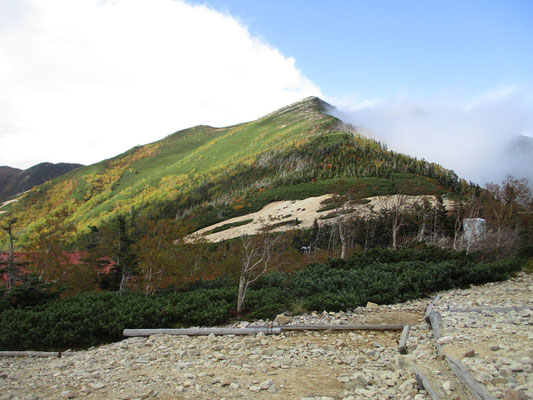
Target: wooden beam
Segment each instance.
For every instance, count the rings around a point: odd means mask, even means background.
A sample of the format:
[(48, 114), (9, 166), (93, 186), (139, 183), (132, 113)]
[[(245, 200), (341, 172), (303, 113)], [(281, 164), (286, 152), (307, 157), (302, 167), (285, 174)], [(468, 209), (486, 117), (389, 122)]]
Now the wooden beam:
[[(332, 330), (336, 331), (343, 330), (362, 330), (385, 331), (398, 331), (404, 329), (405, 324), (370, 324), (366, 325), (280, 325), (274, 326), (281, 329), (281, 331), (305, 331), (309, 330), (313, 331)], [(263, 328), (266, 326), (259, 326)]]
[(216, 335), (254, 335), (259, 333), (272, 334), (277, 334), (281, 333), (281, 329), (278, 327), (268, 327), (260, 328), (255, 327), (251, 328), (196, 328), (174, 329), (123, 329), (123, 335), (127, 337), (140, 336), (148, 336), (160, 334), (175, 335), (200, 336), (213, 334)]
[(495, 400), (495, 397), (490, 394), (485, 387), (474, 380), (469, 373), (466, 367), (460, 362), (449, 356), (446, 356), (446, 359), (450, 367), (455, 374), (459, 379), (466, 387), (471, 394), (478, 400)]
[(138, 336), (149, 336), (159, 334), (196, 336), (213, 334), (218, 335), (252, 335), (262, 332), (266, 334), (278, 334), (284, 331), (315, 331), (332, 330), (336, 331), (341, 330), (352, 330), (395, 331), (404, 329), (405, 324), (381, 324), (379, 325), (289, 325), (267, 326), (256, 326), (245, 328), (195, 328), (173, 329), (123, 329), (123, 335), (127, 337)]
[(440, 396), (431, 384), (429, 380), (423, 375), (419, 368), (415, 365), (414, 366), (415, 376), (417, 381), (420, 388), (426, 390), (427, 392), (433, 400), (440, 400), (441, 398)]
[(472, 312), (476, 313), (489, 312), (497, 313), (513, 311), (519, 311), (533, 308), (533, 306), (522, 306), (502, 307), (498, 307), (476, 308), (466, 308), (448, 309), (445, 311), (454, 312)]
[(52, 357), (59, 358), (67, 356), (71, 356), (77, 354), (74, 352), (55, 352), (33, 351), (0, 351), (0, 357)]
[(407, 349), (406, 344), (409, 332), (410, 326), (408, 325), (404, 325), (402, 333), (399, 344), (399, 350), (400, 354), (407, 354)]

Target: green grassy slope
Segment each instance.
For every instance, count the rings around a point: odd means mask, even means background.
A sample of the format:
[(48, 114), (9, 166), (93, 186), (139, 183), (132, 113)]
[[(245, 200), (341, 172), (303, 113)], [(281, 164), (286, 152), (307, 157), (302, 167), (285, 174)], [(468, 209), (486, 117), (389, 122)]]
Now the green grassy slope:
[(177, 132), (157, 142), (134, 148), (121, 155), (90, 166), (84, 167), (37, 187), (17, 203), (5, 208), (2, 217), (15, 216), (19, 218), (19, 225), (30, 231), (33, 225), (50, 213), (66, 204), (73, 204), (72, 220), (80, 228), (94, 224), (149, 201), (159, 201), (171, 199), (179, 192), (191, 187), (206, 179), (212, 179), (232, 169), (235, 165), (252, 162), (257, 154), (267, 150), (281, 149), (304, 142), (330, 129), (338, 122), (332, 117), (322, 113), (323, 102), (316, 98), (308, 98), (255, 121), (224, 128), (199, 126)]
[(352, 183), (360, 183), (367, 194), (394, 193), (401, 189), (400, 182), (411, 194), (435, 193), (456, 188), (457, 178), (454, 173), (436, 165), (387, 151), (375, 141), (349, 133), (336, 131), (341, 125), (339, 120), (324, 113), (328, 105), (317, 98), (307, 98), (254, 121), (224, 128), (199, 126), (177, 132), (159, 141), (132, 149), (111, 159), (76, 170), (33, 189), (19, 201), (4, 208), (0, 218), (18, 217), (18, 234), (21, 242), (28, 240), (35, 228), (43, 223), (45, 217), (67, 205), (71, 211), (69, 219), (81, 232), (91, 225), (98, 225), (120, 214), (145, 213), (153, 218), (169, 218), (179, 215), (194, 219), (197, 225), (207, 225), (260, 207), (270, 201), (327, 193), (330, 184), (345, 177)]

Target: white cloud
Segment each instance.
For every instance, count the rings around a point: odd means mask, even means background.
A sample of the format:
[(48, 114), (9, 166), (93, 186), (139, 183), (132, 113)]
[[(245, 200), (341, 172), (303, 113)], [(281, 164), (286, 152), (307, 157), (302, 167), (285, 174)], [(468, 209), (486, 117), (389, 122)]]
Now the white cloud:
[(133, 146), (157, 140), (176, 130), (199, 124), (222, 126), (254, 119), (275, 109), (310, 95), (322, 96), (320, 90), (296, 68), (294, 59), (284, 56), (276, 49), (251, 35), (238, 20), (203, 6), (192, 6), (181, 1), (165, 0), (22, 0), (0, 4), (0, 66), (0, 164), (24, 168), (41, 161), (91, 163), (117, 154)]
[(438, 163), (447, 168), (455, 170), (459, 176), (482, 185), (489, 182), (500, 182), (508, 173), (520, 178), (526, 177), (533, 185), (533, 146), (530, 140), (524, 140), (528, 132), (533, 132), (533, 99), (528, 88), (506, 87), (497, 90), (493, 90), (471, 99), (458, 95), (438, 96), (431, 99), (417, 99), (404, 94), (395, 98), (362, 101), (357, 99), (347, 99), (331, 100), (339, 107), (336, 115), (345, 121), (361, 128), (363, 132), (387, 144), (390, 149)]

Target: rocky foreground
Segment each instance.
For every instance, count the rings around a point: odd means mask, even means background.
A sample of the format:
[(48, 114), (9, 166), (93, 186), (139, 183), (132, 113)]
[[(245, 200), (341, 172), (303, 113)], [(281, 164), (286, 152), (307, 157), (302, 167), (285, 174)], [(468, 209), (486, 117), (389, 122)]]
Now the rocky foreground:
[[(60, 359), (40, 358), (0, 358), (0, 399), (220, 399), (430, 399), (429, 395), (418, 387), (412, 367), (416, 364), (443, 399), (473, 399), (442, 359), (437, 356), (432, 334), (423, 318), (429, 299), (395, 305), (361, 307), (347, 312), (281, 316), (273, 323), (292, 324), (381, 324), (398, 323), (411, 325), (407, 355), (398, 354), (399, 332), (346, 331), (304, 332), (289, 332), (278, 335), (189, 337), (158, 335), (147, 338), (132, 338), (80, 352)], [(452, 355), (468, 367), (472, 376), (486, 387), (496, 399), (533, 399), (533, 275), (521, 275), (509, 281), (460, 290), (442, 292), (435, 309), (443, 315), (444, 335), (440, 340), (444, 354)], [(251, 325), (263, 325), (269, 321), (256, 321)], [(244, 327), (247, 322), (234, 325)]]

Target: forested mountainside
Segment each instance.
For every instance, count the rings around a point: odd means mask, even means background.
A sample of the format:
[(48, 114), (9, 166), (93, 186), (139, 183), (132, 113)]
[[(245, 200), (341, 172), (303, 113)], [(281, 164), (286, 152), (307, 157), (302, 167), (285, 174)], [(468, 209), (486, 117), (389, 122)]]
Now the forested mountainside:
[(173, 218), (188, 219), (193, 230), (238, 215), (244, 214), (274, 200), (302, 198), (312, 195), (327, 193), (330, 185), (339, 179), (348, 179), (350, 183), (359, 185), (366, 195), (396, 193), (400, 191), (409, 194), (461, 193), (468, 185), (458, 179), (455, 173), (438, 165), (387, 150), (382, 144), (352, 132), (341, 121), (327, 113), (329, 105), (316, 97), (311, 97), (290, 105), (254, 121), (224, 128), (199, 126), (177, 132), (159, 141), (134, 148), (113, 158), (88, 166), (77, 169), (33, 189), (14, 204), (4, 207), (2, 218), (17, 218), (17, 234), (21, 243), (31, 242), (33, 236), (45, 225), (46, 218), (61, 212), (63, 222), (75, 230), (77, 236), (87, 234), (89, 226), (98, 226), (120, 215), (143, 215), (153, 220)]
[(34, 166), (25, 170), (3, 166), (0, 167), (0, 203), (43, 183), (82, 166), (81, 164), (61, 163), (56, 164), (45, 162)]

